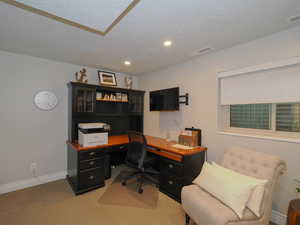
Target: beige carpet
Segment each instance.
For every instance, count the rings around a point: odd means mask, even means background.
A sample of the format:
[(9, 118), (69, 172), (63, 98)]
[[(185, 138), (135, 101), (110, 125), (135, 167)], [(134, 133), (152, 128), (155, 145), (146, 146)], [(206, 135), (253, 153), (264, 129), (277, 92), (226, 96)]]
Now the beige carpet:
[[(66, 180), (61, 180), (18, 191), (0, 195), (0, 224), (3, 225), (143, 225), (180, 225), (184, 224), (184, 214), (180, 204), (156, 190), (157, 198), (154, 208), (144, 203), (148, 201), (145, 201), (139, 206), (143, 207), (134, 207), (122, 205), (104, 204), (99, 202), (102, 196), (106, 191), (110, 192), (109, 189), (113, 180), (120, 171), (114, 170), (112, 179), (106, 181), (106, 187), (77, 196), (74, 195)], [(143, 197), (147, 198), (146, 188)], [(125, 199), (131, 199), (126, 196)]]
[[(115, 177), (121, 171), (115, 170), (112, 179), (108, 180), (105, 187), (77, 196), (74, 195), (66, 180), (61, 180), (18, 191), (0, 195), (0, 224), (3, 225), (184, 225), (184, 213), (180, 204), (161, 193), (157, 192), (157, 199), (155, 207), (151, 207), (144, 202), (149, 203), (146, 199), (140, 206), (126, 206), (123, 201), (120, 205), (102, 203), (101, 198), (106, 193), (111, 194), (110, 188)], [(120, 194), (127, 194), (127, 192), (123, 192), (115, 194), (120, 197)], [(130, 200), (132, 197), (125, 196), (125, 199)], [(142, 196), (147, 197), (145, 192)]]

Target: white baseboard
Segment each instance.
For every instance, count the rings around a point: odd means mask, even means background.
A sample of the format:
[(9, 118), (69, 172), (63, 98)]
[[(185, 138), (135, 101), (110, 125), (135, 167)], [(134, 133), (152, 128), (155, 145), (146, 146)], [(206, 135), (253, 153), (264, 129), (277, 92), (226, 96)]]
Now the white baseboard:
[(272, 210), (271, 219), (272, 222), (277, 224), (280, 225), (286, 225), (287, 216), (284, 214), (274, 210)]
[(24, 180), (20, 180), (15, 182), (4, 184), (0, 184), (0, 194), (2, 194), (18, 190), (34, 186), (46, 183), (57, 180), (65, 178), (67, 173), (65, 172), (67, 171), (63, 171), (55, 173), (44, 175), (28, 179)]

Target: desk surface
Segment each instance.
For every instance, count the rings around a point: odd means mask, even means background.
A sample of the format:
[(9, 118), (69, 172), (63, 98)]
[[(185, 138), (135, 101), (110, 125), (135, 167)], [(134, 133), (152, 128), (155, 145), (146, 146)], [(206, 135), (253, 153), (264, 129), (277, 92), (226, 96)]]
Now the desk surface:
[[(147, 150), (151, 152), (168, 158), (170, 158), (180, 162), (183, 156), (192, 155), (199, 152), (204, 151), (208, 148), (202, 147), (196, 147), (192, 149), (186, 150), (173, 147), (172, 145), (176, 144), (176, 142), (172, 141), (168, 141), (165, 139), (146, 135), (147, 143), (147, 145), (158, 150), (150, 149)], [(89, 147), (82, 147), (77, 143), (73, 143), (67, 142), (70, 144), (78, 151), (90, 150), (99, 148), (115, 146), (129, 143), (129, 140), (127, 135), (121, 135), (117, 136), (109, 136), (108, 140), (108, 144), (104, 145)]]
[(201, 146), (190, 149), (187, 150), (173, 147), (173, 145), (177, 143), (178, 142), (172, 141), (167, 141), (166, 139), (150, 136), (146, 135), (147, 142), (148, 146), (150, 146), (164, 151), (180, 155), (184, 156), (185, 155), (192, 155), (198, 152), (206, 150), (206, 148)]
[(72, 143), (71, 144), (68, 140), (68, 144), (69, 143), (78, 151), (90, 150), (99, 148), (115, 146), (129, 143), (129, 140), (127, 135), (120, 135), (116, 136), (109, 136), (108, 139), (108, 144), (104, 145), (95, 146), (89, 147), (83, 147), (78, 144), (78, 142)]

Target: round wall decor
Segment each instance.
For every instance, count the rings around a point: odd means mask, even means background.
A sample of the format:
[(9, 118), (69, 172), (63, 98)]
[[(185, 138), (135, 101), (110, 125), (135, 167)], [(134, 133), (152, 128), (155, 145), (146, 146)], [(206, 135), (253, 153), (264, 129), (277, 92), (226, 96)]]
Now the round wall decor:
[(58, 100), (56, 96), (53, 92), (47, 91), (41, 91), (37, 93), (34, 98), (34, 102), (36, 106), (37, 107), (42, 110), (47, 110), (47, 111), (51, 110), (55, 108), (58, 102)]

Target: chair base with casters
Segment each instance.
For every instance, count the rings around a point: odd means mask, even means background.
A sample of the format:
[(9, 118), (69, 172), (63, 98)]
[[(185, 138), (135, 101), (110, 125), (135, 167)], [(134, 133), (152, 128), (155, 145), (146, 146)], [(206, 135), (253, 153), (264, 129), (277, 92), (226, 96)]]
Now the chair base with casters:
[(129, 131), (128, 134), (129, 139), (128, 150), (126, 155), (125, 164), (135, 171), (129, 175), (123, 180), (122, 185), (126, 185), (128, 180), (134, 177), (138, 177), (138, 193), (143, 193), (142, 186), (145, 180), (147, 180), (154, 184), (158, 185), (158, 181), (153, 176), (160, 173), (152, 168), (154, 166), (157, 159), (154, 155), (148, 154), (146, 149), (147, 143), (145, 136), (141, 133), (133, 131)]
[(144, 183), (146, 180), (157, 185), (156, 186), (160, 185), (159, 184), (158, 180), (153, 177), (153, 175), (159, 175), (159, 172), (151, 169), (148, 169), (144, 171), (135, 171), (130, 174), (126, 177), (124, 179), (122, 182), (122, 185), (125, 186), (127, 185), (127, 181), (130, 179), (137, 177), (139, 178), (137, 178), (138, 184), (137, 182), (138, 188), (138, 193), (142, 194), (143, 193), (143, 189), (142, 187)]

